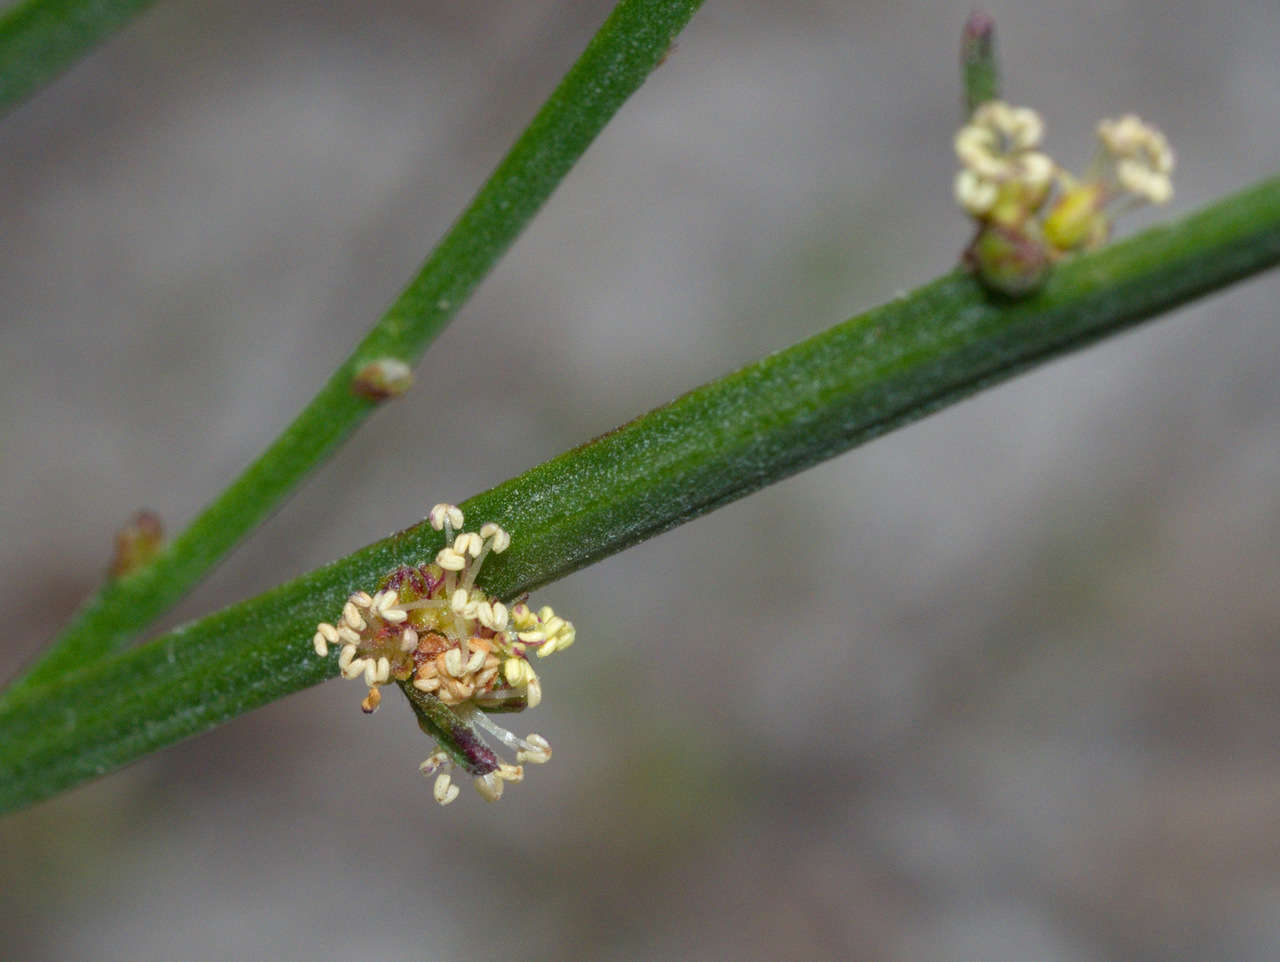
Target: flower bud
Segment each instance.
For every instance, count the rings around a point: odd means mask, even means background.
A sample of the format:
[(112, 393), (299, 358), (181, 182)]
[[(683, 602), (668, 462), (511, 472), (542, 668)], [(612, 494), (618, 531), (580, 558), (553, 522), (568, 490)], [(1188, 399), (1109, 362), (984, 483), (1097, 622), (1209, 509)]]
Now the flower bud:
[(1051, 268), (1051, 257), (1043, 240), (1028, 231), (992, 223), (983, 226), (965, 253), (965, 261), (972, 268), (983, 285), (993, 292), (1012, 298), (1026, 297), (1038, 290), (1045, 283)]
[(1091, 182), (1075, 186), (1065, 192), (1052, 207), (1044, 222), (1044, 236), (1057, 250), (1066, 251), (1095, 247), (1104, 242), (1109, 232), (1109, 222), (1102, 210), (1102, 190), (1099, 184)]

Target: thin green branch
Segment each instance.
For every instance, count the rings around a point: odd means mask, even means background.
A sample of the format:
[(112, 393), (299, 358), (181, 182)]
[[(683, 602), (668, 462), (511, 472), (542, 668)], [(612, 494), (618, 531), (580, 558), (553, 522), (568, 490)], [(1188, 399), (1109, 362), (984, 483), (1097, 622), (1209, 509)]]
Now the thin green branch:
[[(506, 598), (555, 579), (1016, 374), (1280, 263), (1280, 176), (1230, 197), (1184, 220), (1061, 264), (1040, 294), (1015, 303), (995, 301), (971, 278), (958, 271), (706, 386), (470, 500), (463, 506), (470, 518), (497, 521), (512, 533), (511, 548), (485, 565), (487, 589)], [(397, 564), (422, 562), (441, 546), (440, 535), (423, 522), (292, 582), (0, 705), (0, 812), (26, 805), (337, 673), (334, 659), (316, 659), (310, 641), (316, 621), (334, 616), (351, 590), (372, 587)]]
[(352, 393), (352, 377), (368, 362), (385, 357), (413, 364), (501, 256), (609, 120), (667, 52), (672, 41), (703, 0), (622, 0), (509, 152), (406, 289), (299, 416), (262, 455), (188, 526), (151, 564), (109, 582), (90, 598), (46, 652), (10, 689), (10, 694), (53, 680), (65, 672), (128, 644), (135, 634), (175, 603), (361, 423), (376, 404)]
[(6, 112), (55, 77), (151, 3), (153, 0), (23, 0), (0, 13), (0, 115)]

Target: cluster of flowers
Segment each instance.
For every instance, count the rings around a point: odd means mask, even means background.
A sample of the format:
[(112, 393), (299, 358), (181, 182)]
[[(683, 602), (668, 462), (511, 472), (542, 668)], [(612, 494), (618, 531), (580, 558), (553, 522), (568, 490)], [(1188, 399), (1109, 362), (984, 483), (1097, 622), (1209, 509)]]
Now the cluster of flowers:
[[(431, 563), (393, 570), (376, 593), (356, 592), (349, 597), (336, 623), (319, 623), (313, 641), (316, 654), (327, 658), (330, 645), (340, 647), (338, 662), (343, 678), (362, 678), (369, 691), (361, 706), (369, 714), (381, 703), (380, 686), (395, 680), (413, 699), (433, 699), (448, 707), (459, 734), (420, 765), (424, 774), (435, 777), (435, 799), (442, 805), (455, 800), (459, 791), (450, 774), (455, 763), (468, 770), (481, 796), (493, 801), (501, 796), (504, 782), (522, 780), (524, 763), (541, 764), (551, 757), (548, 741), (537, 733), (520, 738), (491, 722), (485, 711), (518, 711), (541, 702), (541, 684), (529, 656), (541, 658), (574, 644), (575, 628), (547, 606), (535, 611), (522, 602), (509, 608), (474, 584), (486, 556), (503, 552), (511, 542), (508, 533), (495, 524), (485, 524), (476, 532), (462, 531), (464, 515), (455, 505), (437, 504), (430, 513), (430, 525), (446, 535), (446, 545)], [(515, 765), (501, 760), (485, 744), (481, 731), (493, 736), (516, 754)]]
[(1067, 253), (1099, 246), (1108, 238), (1113, 217), (1124, 209), (1146, 203), (1163, 204), (1171, 198), (1174, 156), (1162, 132), (1132, 115), (1100, 121), (1097, 130), (1099, 148), (1084, 177), (1073, 177), (1039, 149), (1044, 130), (1043, 121), (1034, 110), (990, 100), (978, 107), (954, 140), (961, 167), (953, 187), (958, 204), (979, 222), (979, 231), (965, 258), (988, 284), (1010, 295), (1025, 294), (1041, 284), (1051, 262)]

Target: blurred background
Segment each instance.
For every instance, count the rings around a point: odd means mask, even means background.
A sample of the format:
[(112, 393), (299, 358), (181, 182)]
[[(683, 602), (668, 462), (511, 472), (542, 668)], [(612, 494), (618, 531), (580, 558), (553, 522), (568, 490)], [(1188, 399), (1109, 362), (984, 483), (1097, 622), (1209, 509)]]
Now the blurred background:
[[(492, 807), (470, 792), (441, 810), (415, 766), (431, 750), (397, 697), (368, 719), (354, 685), (322, 684), (0, 823), (0, 942), (8, 959), (478, 959), (1269, 960), (1280, 956), (1280, 414), (1278, 278), (1272, 274), (1037, 371), (582, 572), (537, 594), (577, 622), (580, 644), (544, 669), (545, 703), (514, 724), (549, 737), (556, 757)], [(117, 526), (145, 505), (178, 529), (287, 423), (401, 288), (608, 13), (609, 0), (291, 3), (165, 0), (0, 124), (0, 366), (1, 601), (9, 614), (0, 675), (27, 660), (101, 577)], [(960, 120), (957, 48), (967, 2), (710, 2), (427, 356), (411, 394), (364, 429), (164, 624), (173, 625), (263, 590), (421, 518), (432, 502), (465, 498), (702, 383), (949, 270), (969, 233), (950, 196), (952, 135)], [(1088, 162), (1096, 119), (1133, 110), (1162, 127), (1178, 152), (1174, 215), (1280, 170), (1280, 27), (1274, 2), (1037, 2), (995, 2), (1007, 97), (1043, 112), (1049, 152), (1071, 168)], [(525, 372), (494, 391), (473, 386), (477, 364)]]

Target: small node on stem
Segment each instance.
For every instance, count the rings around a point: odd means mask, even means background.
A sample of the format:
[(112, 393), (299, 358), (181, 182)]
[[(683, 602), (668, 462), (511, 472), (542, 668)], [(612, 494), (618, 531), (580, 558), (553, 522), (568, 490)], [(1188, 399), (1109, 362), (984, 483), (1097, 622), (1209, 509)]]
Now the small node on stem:
[(365, 365), (357, 372), (352, 381), (352, 389), (355, 394), (373, 401), (383, 401), (401, 396), (409, 389), (413, 382), (413, 374), (411, 368), (403, 361), (393, 358), (381, 358)]
[(116, 534), (114, 551), (108, 572), (112, 578), (119, 578), (130, 574), (146, 566), (160, 553), (164, 545), (164, 534), (162, 521), (155, 512), (144, 509), (137, 512)]
[(1046, 282), (1052, 263), (1044, 242), (1008, 226), (993, 223), (982, 226), (964, 255), (964, 260), (988, 289), (1011, 298), (1026, 297), (1040, 288)]

